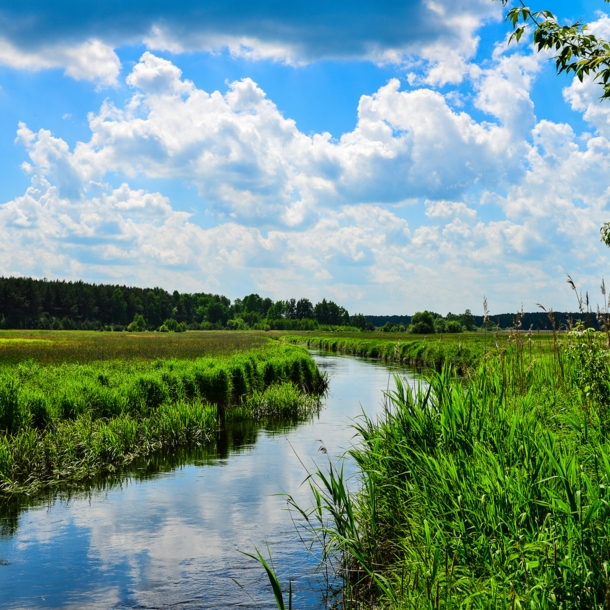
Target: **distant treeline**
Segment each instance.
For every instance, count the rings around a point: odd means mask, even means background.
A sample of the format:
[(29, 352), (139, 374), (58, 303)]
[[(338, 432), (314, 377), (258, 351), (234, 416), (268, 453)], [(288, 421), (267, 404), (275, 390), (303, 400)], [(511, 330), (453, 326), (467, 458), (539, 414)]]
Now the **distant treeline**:
[[(582, 314), (578, 312), (553, 312), (553, 316), (556, 329), (567, 330), (578, 321), (582, 321), (588, 327), (599, 328), (599, 324), (595, 313), (586, 314)], [(526, 330), (552, 330), (552, 324), (546, 312), (533, 312), (531, 313), (524, 313), (521, 319), (521, 329)], [(507, 314), (489, 315), (489, 321), (494, 325), (504, 329), (513, 328), (516, 318), (516, 314)], [(477, 326), (482, 326), (484, 321), (483, 316), (475, 316)]]
[[(547, 313), (542, 312), (529, 312), (517, 315), (516, 313), (507, 313), (496, 315), (490, 315), (487, 324), (488, 329), (498, 328), (503, 329), (514, 328), (515, 323), (520, 323), (521, 330), (552, 330), (552, 325)], [(599, 329), (599, 323), (595, 314), (583, 314), (576, 312), (553, 312), (556, 330), (570, 328), (576, 321), (581, 320), (586, 326)], [(395, 326), (399, 330), (401, 325), (407, 328), (411, 324), (413, 316), (406, 315), (402, 316), (396, 315), (387, 316), (365, 315), (366, 321), (378, 328), (390, 329)], [(484, 316), (473, 315), (467, 309), (465, 314), (449, 314), (444, 318), (448, 320), (457, 319), (461, 321), (470, 318), (478, 328), (483, 328), (485, 323)], [(444, 317), (439, 314), (431, 312), (434, 319)]]
[[(203, 293), (170, 293), (161, 288), (142, 288), (104, 284), (91, 284), (80, 281), (75, 282), (40, 280), (29, 278), (0, 277), (0, 328), (13, 329), (70, 329), (91, 330), (103, 329), (120, 330), (124, 329), (135, 330), (151, 329), (172, 330), (201, 329), (246, 329), (250, 328), (298, 330), (315, 330), (322, 326), (346, 326), (350, 324), (350, 316), (345, 308), (325, 299), (314, 305), (308, 299), (276, 301), (253, 294), (233, 301), (222, 295)], [(360, 323), (366, 324), (361, 316)]]
[(378, 315), (364, 315), (367, 322), (372, 324), (376, 327), (383, 327), (385, 324), (400, 325), (408, 326), (411, 322), (412, 316), (406, 315), (392, 315), (388, 316)]
[[(468, 309), (462, 314), (449, 314), (445, 316), (432, 312), (419, 312), (411, 316), (366, 316), (359, 314), (350, 317), (346, 308), (326, 299), (314, 304), (306, 298), (274, 301), (254, 293), (233, 301), (225, 296), (216, 294), (169, 292), (161, 288), (141, 288), (118, 285), (25, 278), (0, 277), (0, 328), (10, 329), (117, 330), (151, 330), (182, 331), (188, 329), (234, 329), (311, 330), (353, 327), (360, 330), (409, 331), (414, 333), (437, 332), (460, 332), (464, 330), (476, 330), (484, 325), (483, 317), (473, 315)], [(551, 330), (551, 324), (546, 312), (524, 313), (520, 321), (522, 330)], [(598, 327), (596, 316), (573, 313), (555, 312), (556, 328), (565, 328), (580, 318), (589, 326)], [(512, 328), (517, 314), (500, 314), (489, 318), (487, 328)]]

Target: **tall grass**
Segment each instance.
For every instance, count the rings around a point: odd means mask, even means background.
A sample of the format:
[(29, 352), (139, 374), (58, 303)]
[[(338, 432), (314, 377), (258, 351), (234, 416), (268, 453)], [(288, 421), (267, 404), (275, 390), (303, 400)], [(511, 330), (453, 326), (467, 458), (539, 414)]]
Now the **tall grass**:
[[(290, 344), (301, 344), (311, 348), (369, 358), (375, 358), (390, 362), (398, 362), (410, 365), (440, 369), (446, 362), (463, 372), (485, 359), (487, 348), (482, 332), (480, 336), (465, 334), (458, 337), (433, 335), (415, 339), (406, 339), (350, 338), (319, 336), (296, 336), (290, 335), (282, 337), (283, 341)], [(497, 349), (505, 349), (509, 344), (509, 335), (505, 334), (496, 338)], [(549, 343), (548, 338), (539, 339), (539, 347), (546, 349)]]
[(276, 415), (299, 415), (318, 406), (314, 397), (326, 390), (326, 380), (303, 348), (270, 344), (263, 348), (222, 358), (205, 358), (193, 360), (115, 361), (76, 365), (42, 366), (33, 362), (0, 368), (0, 494), (28, 490), (69, 480), (78, 481), (115, 469), (159, 448), (204, 440), (217, 428), (220, 419), (228, 417), (253, 418)]
[(350, 450), (360, 469), (361, 487), (355, 495), (350, 494), (341, 470), (331, 467), (312, 478), (313, 509), (302, 511), (324, 543), (326, 559), (335, 558), (345, 578), (348, 606), (410, 609), (469, 608), (490, 609), (538, 608), (545, 609), (610, 608), (610, 418), (608, 410), (608, 354), (599, 348), (604, 337), (578, 330), (558, 353), (542, 354), (529, 350), (527, 335), (515, 339), (511, 349), (501, 350), (484, 360), (463, 379), (448, 365), (429, 375), (429, 384), (412, 389), (397, 377), (394, 390), (388, 393), (384, 414), (377, 420), (364, 417), (356, 426), (360, 441)]

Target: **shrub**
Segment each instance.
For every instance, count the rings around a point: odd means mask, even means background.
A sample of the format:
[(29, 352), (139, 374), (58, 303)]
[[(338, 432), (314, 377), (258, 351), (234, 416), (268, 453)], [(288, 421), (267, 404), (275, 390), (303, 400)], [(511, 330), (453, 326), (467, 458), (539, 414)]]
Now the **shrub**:
[(146, 330), (146, 322), (142, 314), (136, 314), (133, 321), (128, 325), (127, 330), (130, 332), (140, 332)]
[(410, 332), (414, 334), (429, 334), (435, 332), (434, 321), (433, 315), (428, 311), (424, 311), (422, 312), (418, 312), (413, 315), (409, 329)]

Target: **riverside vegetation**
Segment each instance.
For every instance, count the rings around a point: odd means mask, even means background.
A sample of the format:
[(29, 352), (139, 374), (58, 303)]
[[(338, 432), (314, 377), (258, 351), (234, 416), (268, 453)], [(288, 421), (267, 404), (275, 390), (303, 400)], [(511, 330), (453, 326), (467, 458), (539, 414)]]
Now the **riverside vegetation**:
[[(299, 416), (316, 409), (327, 382), (304, 348), (268, 342), (264, 345), (236, 353), (231, 343), (214, 357), (189, 358), (92, 360), (86, 363), (60, 362), (45, 365), (30, 358), (17, 364), (9, 357), (0, 366), (0, 496), (24, 492), (31, 493), (43, 487), (83, 482), (101, 474), (107, 474), (159, 449), (206, 441), (223, 419)], [(8, 337), (21, 346), (22, 356), (29, 349), (44, 362), (49, 349), (39, 353), (37, 339)]]
[(514, 343), (514, 337), (519, 337), (526, 342), (526, 348), (532, 357), (535, 351), (538, 355), (546, 353), (553, 348), (559, 334), (526, 332), (518, 333), (514, 330), (506, 333), (480, 331), (475, 333), (415, 336), (406, 334), (394, 339), (380, 338), (355, 334), (348, 336), (339, 336), (335, 334), (319, 335), (284, 335), (281, 340), (291, 344), (302, 344), (310, 348), (367, 358), (381, 359), (388, 362), (396, 362), (412, 366), (439, 369), (446, 363), (462, 373), (471, 369), (488, 356), (493, 345), (497, 350), (505, 349)]
[[(565, 336), (552, 335), (541, 338), (514, 330), (501, 341), (480, 342), (472, 352), (476, 354), (457, 376), (450, 342), (440, 343), (447, 357), (415, 390), (396, 377), (394, 390), (387, 392), (385, 413), (377, 420), (364, 418), (355, 424), (358, 438), (349, 453), (359, 465), (359, 490), (351, 494), (341, 468), (332, 463), (309, 478), (315, 503), (309, 510), (294, 504), (324, 548), (323, 561), (331, 563), (345, 579), (345, 608), (433, 609), (448, 608), (512, 609), (516, 608), (557, 609), (610, 608), (610, 382), (608, 335), (578, 326)], [(276, 578), (276, 599), (279, 608), (288, 607)], [(343, 344), (343, 349), (364, 351), (364, 345)], [(376, 354), (400, 353), (386, 349)]]

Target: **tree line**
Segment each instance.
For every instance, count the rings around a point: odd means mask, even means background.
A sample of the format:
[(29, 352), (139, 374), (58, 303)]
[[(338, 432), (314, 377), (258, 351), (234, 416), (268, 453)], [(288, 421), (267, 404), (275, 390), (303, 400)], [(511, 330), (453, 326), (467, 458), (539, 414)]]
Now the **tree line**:
[[(161, 288), (142, 288), (119, 285), (13, 277), (0, 277), (0, 329), (133, 330), (157, 329), (170, 331), (228, 329), (316, 330), (322, 327), (353, 327), (361, 330), (408, 331), (416, 333), (460, 332), (464, 330), (512, 328), (518, 316), (521, 330), (551, 330), (551, 323), (546, 313), (501, 314), (487, 319), (472, 314), (468, 309), (462, 314), (448, 314), (444, 316), (434, 312), (418, 312), (412, 316), (367, 316), (360, 314), (350, 316), (346, 308), (326, 299), (314, 304), (307, 298), (274, 301), (254, 293), (232, 301), (226, 296), (208, 293), (191, 293), (169, 292)], [(554, 317), (556, 328), (567, 328), (580, 318), (588, 326), (598, 327), (596, 316), (571, 313), (555, 312)]]
[(586, 327), (591, 327), (599, 330), (601, 326), (598, 316), (591, 312), (587, 313), (553, 312), (551, 317), (545, 312), (529, 312), (507, 313), (490, 316), (477, 316), (467, 308), (463, 314), (457, 314), (449, 313), (445, 316), (435, 312), (428, 311), (418, 312), (412, 316), (365, 316), (366, 322), (385, 332), (410, 332), (415, 334), (448, 333), (482, 330), (494, 331), (515, 328), (523, 331), (554, 330), (566, 330), (574, 327), (577, 321), (581, 321)]
[(222, 294), (170, 292), (160, 288), (142, 288), (108, 284), (92, 284), (81, 281), (42, 280), (18, 277), (0, 277), (0, 328), (12, 329), (115, 330), (128, 329), (132, 330), (155, 329), (167, 330), (206, 329), (235, 329), (262, 328), (296, 330), (314, 330), (321, 326), (346, 326), (351, 323), (348, 310), (326, 298), (314, 305), (307, 298), (275, 301), (254, 294), (232, 301)]

